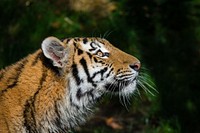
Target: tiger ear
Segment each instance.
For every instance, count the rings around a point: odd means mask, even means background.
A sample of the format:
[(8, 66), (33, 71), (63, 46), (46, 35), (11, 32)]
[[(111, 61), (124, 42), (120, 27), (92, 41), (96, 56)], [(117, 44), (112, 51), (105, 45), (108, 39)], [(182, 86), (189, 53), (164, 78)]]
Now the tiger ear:
[(66, 53), (65, 46), (60, 40), (55, 37), (49, 37), (45, 39), (42, 43), (42, 50), (46, 58), (50, 59), (51, 60), (52, 60), (54, 66), (61, 68), (64, 66), (64, 58)]

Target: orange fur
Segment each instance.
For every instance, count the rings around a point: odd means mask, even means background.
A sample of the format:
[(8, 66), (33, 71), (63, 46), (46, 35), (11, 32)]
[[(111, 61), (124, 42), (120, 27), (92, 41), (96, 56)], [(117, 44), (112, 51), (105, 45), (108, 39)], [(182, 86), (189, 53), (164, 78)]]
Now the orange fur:
[[(24, 59), (27, 60), (19, 74), (20, 78), (19, 76), (16, 87), (7, 90), (3, 90), (5, 88), (10, 84), (10, 85), (16, 81), (12, 78), (11, 81), (6, 81), (11, 77), (16, 76), (17, 72), (16, 69), (23, 60), (18, 62), (18, 63), (10, 67), (5, 69), (5, 74), (0, 83), (0, 87), (2, 91), (0, 94), (0, 128), (0, 132), (5, 133), (7, 129), (2, 129), (6, 127), (7, 127), (6, 123), (9, 123), (9, 129), (11, 129), (10, 132), (15, 132), (16, 128), (16, 127), (20, 129), (23, 125), (24, 118), (23, 117), (24, 105), (25, 107), (27, 101), (30, 102), (32, 97), (34, 97), (34, 95), (37, 91), (41, 92), (36, 96), (35, 107), (36, 105), (35, 111), (38, 112), (35, 119), (42, 119), (42, 117), (46, 110), (49, 110), (49, 108), (53, 108), (52, 103), (56, 100), (62, 99), (65, 90), (64, 89), (66, 85), (64, 81), (64, 77), (60, 77), (55, 75), (56, 74), (43, 65), (42, 58), (37, 60), (37, 63), (33, 66), (32, 67), (32, 63), (38, 55), (42, 53), (41, 50), (40, 50)], [(45, 75), (46, 79), (41, 79), (41, 78), (44, 74)], [(42, 87), (40, 82), (40, 80), (44, 80), (46, 81), (42, 81)]]

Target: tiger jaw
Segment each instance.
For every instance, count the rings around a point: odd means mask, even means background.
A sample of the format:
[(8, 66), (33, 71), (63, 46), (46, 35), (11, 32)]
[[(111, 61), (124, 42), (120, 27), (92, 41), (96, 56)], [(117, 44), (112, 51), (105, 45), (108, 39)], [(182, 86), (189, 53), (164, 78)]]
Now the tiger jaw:
[[(97, 100), (102, 97), (104, 93), (118, 94), (126, 96), (128, 96), (134, 92), (136, 88), (137, 82), (137, 71), (136, 74), (132, 75), (132, 77), (128, 79), (121, 80), (114, 78), (116, 77), (106, 79), (105, 77), (104, 80), (93, 81), (92, 78), (90, 83), (89, 81), (89, 83), (83, 80), (79, 81), (81, 82), (77, 84), (77, 79), (74, 78), (75, 74), (74, 76), (70, 76), (70, 85), (69, 83), (71, 89), (70, 90), (70, 99), (71, 107), (80, 108), (82, 108), (84, 111), (86, 107), (88, 107), (93, 106), (94, 102), (95, 104)], [(85, 79), (83, 74), (80, 75), (80, 79)]]
[(105, 88), (108, 93), (115, 94), (120, 94), (125, 95), (133, 93), (136, 88), (137, 82), (137, 77), (138, 74), (135, 75), (137, 76), (132, 76), (130, 79), (126, 79), (120, 80), (116, 79), (111, 82), (106, 84), (105, 87)]

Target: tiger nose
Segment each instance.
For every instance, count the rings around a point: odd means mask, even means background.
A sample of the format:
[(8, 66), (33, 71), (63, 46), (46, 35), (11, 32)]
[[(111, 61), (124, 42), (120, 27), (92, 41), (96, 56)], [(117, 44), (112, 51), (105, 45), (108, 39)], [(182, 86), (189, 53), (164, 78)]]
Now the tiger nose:
[(136, 63), (129, 65), (130, 67), (131, 68), (135, 70), (135, 71), (139, 71), (139, 70), (141, 67), (141, 63), (140, 62), (136, 62)]

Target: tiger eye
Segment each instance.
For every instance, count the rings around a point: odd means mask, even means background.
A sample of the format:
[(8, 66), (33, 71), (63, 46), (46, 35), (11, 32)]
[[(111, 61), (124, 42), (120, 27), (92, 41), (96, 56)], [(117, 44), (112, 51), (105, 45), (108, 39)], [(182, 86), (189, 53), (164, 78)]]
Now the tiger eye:
[(98, 51), (97, 54), (98, 56), (103, 57), (103, 53), (100, 51)]

